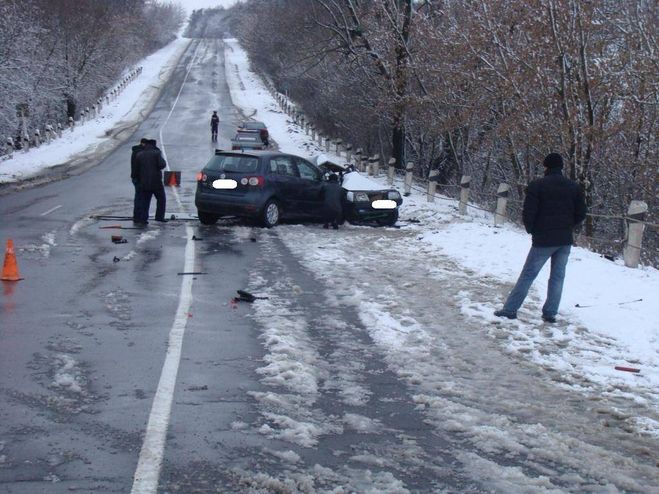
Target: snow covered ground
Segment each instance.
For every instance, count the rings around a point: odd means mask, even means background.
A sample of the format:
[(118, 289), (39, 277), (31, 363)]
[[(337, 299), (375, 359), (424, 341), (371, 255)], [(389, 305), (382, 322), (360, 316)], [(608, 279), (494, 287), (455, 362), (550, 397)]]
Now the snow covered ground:
[[(337, 279), (346, 279), (350, 289), (343, 298), (352, 302), (364, 324), (371, 328), (371, 338), (397, 361), (403, 355), (414, 361), (423, 361), (428, 350), (423, 341), (431, 336), (429, 314), (414, 312), (433, 310), (431, 299), (400, 306), (400, 297), (409, 297), (425, 279), (434, 286), (454, 287), (452, 298), (464, 319), (452, 321), (457, 332), (463, 327), (480, 327), (502, 350), (562, 376), (559, 385), (585, 394), (596, 392), (624, 399), (656, 409), (659, 402), (659, 271), (649, 267), (626, 269), (620, 261), (612, 262), (579, 247), (572, 250), (558, 325), (546, 325), (539, 319), (548, 270), (542, 271), (516, 321), (500, 320), (491, 313), (500, 306), (520, 270), (531, 242), (529, 237), (520, 227), (510, 224), (494, 229), (492, 215), (470, 209), (467, 216), (458, 215), (456, 201), (439, 196), (434, 203), (428, 203), (423, 194), (414, 191), (401, 206), (401, 228), (372, 230), (348, 226), (330, 244), (324, 235), (309, 234), (303, 247), (298, 242), (301, 226), (283, 226), (278, 232), (285, 244), (303, 259), (304, 266), (329, 283)], [(0, 182), (17, 182), (52, 167), (111, 144), (105, 135), (112, 130), (138, 120), (142, 112), (152, 104), (159, 86), (164, 82), (190, 40), (180, 39), (141, 62), (144, 70), (115, 103), (105, 107), (99, 119), (65, 132), (65, 137), (27, 153), (17, 152), (12, 159), (0, 161)], [(323, 151), (283, 113), (258, 76), (250, 71), (247, 56), (235, 40), (226, 40), (227, 78), (234, 102), (245, 114), (266, 123), (272, 137), (281, 150), (311, 157)], [(631, 421), (636, 431), (659, 436), (659, 423), (649, 419)], [(349, 232), (364, 232), (373, 244), (356, 242)], [(615, 370), (616, 365), (641, 369), (638, 374)], [(377, 283), (392, 280), (397, 287), (384, 289)], [(306, 388), (304, 368), (299, 372), (300, 387)], [(312, 429), (299, 440), (313, 442)], [(428, 377), (410, 370), (413, 380)], [(358, 391), (348, 399), (360, 401)], [(405, 269), (405, 263), (413, 264), (416, 269)], [(337, 293), (325, 293), (330, 301)], [(390, 250), (378, 247), (378, 240)]]

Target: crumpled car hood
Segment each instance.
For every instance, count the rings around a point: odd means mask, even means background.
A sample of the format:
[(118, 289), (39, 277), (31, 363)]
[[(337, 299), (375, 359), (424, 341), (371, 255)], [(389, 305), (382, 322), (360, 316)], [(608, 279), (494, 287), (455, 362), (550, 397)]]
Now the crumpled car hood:
[(346, 190), (351, 191), (379, 191), (394, 190), (390, 187), (384, 186), (381, 184), (372, 180), (356, 171), (345, 174), (343, 177), (342, 187)]

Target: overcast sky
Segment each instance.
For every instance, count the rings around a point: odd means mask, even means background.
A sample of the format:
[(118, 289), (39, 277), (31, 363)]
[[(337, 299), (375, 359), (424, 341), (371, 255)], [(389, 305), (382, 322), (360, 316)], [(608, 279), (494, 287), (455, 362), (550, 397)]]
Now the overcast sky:
[(175, 0), (176, 3), (178, 3), (184, 7), (188, 14), (197, 9), (215, 7), (221, 6), (225, 7), (229, 7), (237, 2), (237, 0)]

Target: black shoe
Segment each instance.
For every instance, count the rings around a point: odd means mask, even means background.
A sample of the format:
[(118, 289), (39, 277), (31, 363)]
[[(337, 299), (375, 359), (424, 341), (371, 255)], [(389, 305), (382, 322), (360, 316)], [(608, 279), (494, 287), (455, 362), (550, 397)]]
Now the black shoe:
[(513, 319), (517, 319), (517, 315), (515, 314), (509, 313), (502, 310), (498, 310), (494, 312), (494, 315), (498, 317), (504, 317), (512, 320)]
[(556, 323), (556, 321), (557, 321), (555, 316), (552, 316), (543, 314), (542, 317), (543, 320), (548, 323)]
[(163, 223), (165, 223), (169, 221), (169, 220), (164, 218), (162, 219), (155, 219), (155, 221)]
[(145, 227), (148, 225), (148, 221), (137, 221), (133, 220), (133, 224), (136, 226), (141, 227)]
[(338, 228), (338, 225), (334, 224), (336, 225), (334, 225), (331, 227), (335, 230), (338, 230), (339, 226)]
[(323, 227), (324, 229), (328, 229), (329, 228), (329, 224), (324, 224)]

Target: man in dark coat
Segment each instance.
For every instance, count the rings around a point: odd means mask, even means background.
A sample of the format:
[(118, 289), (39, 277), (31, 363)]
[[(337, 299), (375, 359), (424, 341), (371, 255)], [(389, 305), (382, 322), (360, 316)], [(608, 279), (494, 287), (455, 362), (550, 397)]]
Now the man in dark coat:
[(134, 201), (133, 217), (133, 221), (139, 221), (137, 216), (138, 206), (138, 189), (139, 177), (136, 158), (138, 153), (142, 151), (146, 145), (148, 141), (146, 138), (142, 138), (139, 144), (132, 147), (131, 150), (131, 180), (135, 188)]
[(496, 316), (512, 319), (517, 318), (517, 311), (524, 301), (533, 282), (546, 261), (551, 259), (551, 268), (546, 300), (542, 310), (542, 317), (545, 322), (555, 323), (561, 297), (566, 267), (573, 239), (573, 229), (586, 218), (586, 208), (584, 194), (579, 184), (565, 177), (562, 172), (563, 160), (560, 154), (552, 153), (544, 158), (545, 176), (530, 183), (527, 189), (523, 209), (523, 219), (526, 231), (532, 235), (532, 245), (521, 273), (514, 288), (510, 293), (502, 309), (495, 312)]
[(151, 199), (152, 195), (155, 196), (157, 203), (155, 216), (155, 220), (161, 222), (166, 222), (165, 218), (166, 198), (164, 186), (162, 178), (162, 170), (167, 166), (161, 152), (156, 146), (156, 141), (151, 139), (147, 141), (143, 150), (136, 155), (136, 160), (137, 177), (138, 182), (136, 186), (138, 199), (137, 210), (135, 218), (135, 223), (142, 226), (147, 224)]
[(219, 116), (217, 115), (217, 111), (213, 111), (210, 124), (211, 128), (212, 141), (214, 142), (218, 141), (217, 140), (219, 121)]
[(323, 185), (324, 199), (323, 209), (325, 221), (324, 228), (328, 230), (330, 223), (335, 231), (342, 219), (342, 197), (343, 191), (338, 182), (338, 176), (332, 173), (329, 177), (328, 181)]

